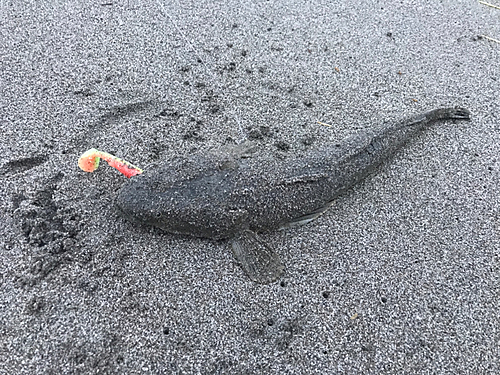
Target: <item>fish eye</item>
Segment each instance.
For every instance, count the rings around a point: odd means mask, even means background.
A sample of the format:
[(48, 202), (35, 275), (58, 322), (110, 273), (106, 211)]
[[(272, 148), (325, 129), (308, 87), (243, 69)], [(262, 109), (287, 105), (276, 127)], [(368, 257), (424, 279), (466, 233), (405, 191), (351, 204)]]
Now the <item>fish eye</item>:
[(161, 212), (157, 212), (153, 215), (157, 218), (161, 218), (162, 214)]

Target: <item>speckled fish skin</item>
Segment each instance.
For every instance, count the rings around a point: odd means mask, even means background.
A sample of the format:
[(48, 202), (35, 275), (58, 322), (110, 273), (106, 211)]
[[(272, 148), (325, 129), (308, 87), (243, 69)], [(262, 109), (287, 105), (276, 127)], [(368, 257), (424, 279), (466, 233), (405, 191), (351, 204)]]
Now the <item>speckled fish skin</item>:
[(117, 205), (126, 216), (160, 228), (166, 231), (216, 239), (231, 238), (246, 230), (258, 232), (276, 229), (325, 207), (340, 194), (361, 180), (387, 159), (411, 137), (428, 125), (439, 120), (458, 119), (468, 120), (470, 115), (468, 110), (461, 108), (440, 108), (394, 124), (387, 124), (377, 129), (361, 132), (337, 144), (327, 145), (318, 150), (314, 150), (304, 157), (280, 161), (260, 156), (236, 159), (226, 155), (196, 155), (187, 159), (174, 159), (131, 179), (121, 190), (117, 198)]

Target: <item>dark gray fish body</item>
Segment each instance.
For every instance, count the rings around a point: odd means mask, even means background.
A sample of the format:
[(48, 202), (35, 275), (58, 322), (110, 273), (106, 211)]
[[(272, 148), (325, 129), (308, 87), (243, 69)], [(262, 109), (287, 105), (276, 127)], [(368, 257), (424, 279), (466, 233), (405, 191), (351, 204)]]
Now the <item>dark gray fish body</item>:
[(151, 171), (134, 177), (121, 190), (117, 199), (117, 204), (124, 214), (167, 231), (217, 239), (237, 238), (244, 233), (262, 232), (309, 221), (323, 212), (337, 196), (361, 180), (388, 158), (410, 138), (421, 129), (435, 121), (451, 119), (469, 119), (469, 111), (459, 108), (445, 108), (431, 111), (401, 122), (386, 125), (381, 128), (359, 133), (336, 145), (329, 145), (311, 152), (307, 156), (279, 161), (260, 156), (248, 158), (235, 158), (228, 155), (197, 155), (187, 159), (172, 160)]

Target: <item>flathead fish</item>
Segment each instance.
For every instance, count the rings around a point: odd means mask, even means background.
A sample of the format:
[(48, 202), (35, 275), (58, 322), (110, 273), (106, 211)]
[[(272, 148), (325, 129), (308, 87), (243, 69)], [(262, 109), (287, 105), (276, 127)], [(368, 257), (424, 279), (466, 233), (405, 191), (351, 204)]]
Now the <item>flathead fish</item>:
[(121, 189), (116, 201), (119, 208), (126, 216), (171, 232), (215, 239), (231, 239), (233, 252), (247, 275), (253, 280), (260, 283), (268, 283), (275, 280), (281, 275), (283, 268), (278, 254), (259, 238), (257, 233), (309, 222), (324, 212), (339, 195), (364, 178), (378, 166), (389, 158), (415, 134), (430, 124), (442, 120), (469, 120), (470, 112), (462, 108), (442, 108), (430, 111), (405, 120), (384, 125), (378, 128), (357, 133), (338, 144), (328, 144), (303, 156), (280, 161), (260, 155), (243, 158), (228, 154), (217, 153), (170, 160), (142, 174), (133, 177)]

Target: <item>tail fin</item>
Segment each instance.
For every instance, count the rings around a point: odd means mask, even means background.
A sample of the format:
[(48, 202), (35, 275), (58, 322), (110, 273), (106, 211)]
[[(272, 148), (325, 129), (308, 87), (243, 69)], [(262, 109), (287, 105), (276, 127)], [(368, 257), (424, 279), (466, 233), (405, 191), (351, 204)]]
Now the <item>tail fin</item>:
[(429, 119), (443, 120), (450, 119), (454, 119), (465, 120), (469, 121), (471, 115), (470, 111), (464, 108), (460, 107), (453, 108), (442, 108), (431, 111), (427, 114)]

